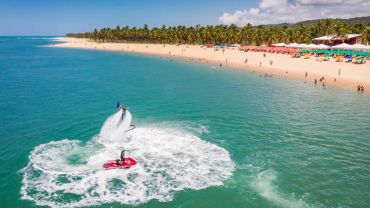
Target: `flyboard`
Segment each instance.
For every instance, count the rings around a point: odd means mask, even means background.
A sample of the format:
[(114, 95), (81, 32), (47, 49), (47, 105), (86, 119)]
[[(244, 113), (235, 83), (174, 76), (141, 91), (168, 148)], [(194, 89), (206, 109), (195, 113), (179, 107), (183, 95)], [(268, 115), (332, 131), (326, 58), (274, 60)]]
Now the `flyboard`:
[[(108, 121), (110, 125), (105, 125), (106, 127), (102, 129), (100, 133), (103, 136), (108, 135), (110, 135), (106, 137), (108, 141), (115, 142), (119, 142), (121, 137), (127, 132), (132, 130), (135, 129), (135, 126), (131, 124), (132, 118), (131, 113), (127, 110), (123, 111), (119, 108), (119, 112), (116, 113), (108, 119)], [(106, 162), (103, 166), (103, 168), (108, 169), (114, 169), (129, 168), (135, 166), (137, 163), (137, 161), (130, 157), (125, 157), (123, 161), (119, 160), (110, 160)]]

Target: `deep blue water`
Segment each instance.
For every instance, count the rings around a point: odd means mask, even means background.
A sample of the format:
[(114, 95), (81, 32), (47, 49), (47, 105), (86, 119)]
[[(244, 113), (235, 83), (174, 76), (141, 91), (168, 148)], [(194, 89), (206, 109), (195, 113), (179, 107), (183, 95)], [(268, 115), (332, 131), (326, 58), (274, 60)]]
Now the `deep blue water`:
[[(231, 69), (221, 69), (179, 61), (123, 53), (42, 47), (54, 41), (43, 37), (0, 37), (0, 177), (0, 203), (2, 207), (35, 207), (38, 201), (58, 201), (63, 204), (63, 198), (57, 199), (46, 198), (25, 201), (21, 191), (24, 174), (21, 170), (28, 165), (31, 152), (40, 145), (65, 139), (87, 142), (98, 133), (105, 119), (115, 111), (115, 105), (118, 99), (130, 108), (134, 122), (138, 127), (153, 125), (180, 129), (226, 150), (236, 167), (231, 176), (224, 180), (221, 186), (209, 186), (196, 190), (190, 188), (180, 189), (174, 185), (171, 197), (165, 200), (154, 199), (134, 205), (141, 207), (359, 207), (368, 207), (370, 203), (370, 95), (330, 86), (325, 89), (312, 83), (280, 77), (265, 78), (255, 73)], [(133, 205), (114, 200), (91, 205), (111, 207), (124, 207)], [(160, 196), (162, 187), (153, 187)]]

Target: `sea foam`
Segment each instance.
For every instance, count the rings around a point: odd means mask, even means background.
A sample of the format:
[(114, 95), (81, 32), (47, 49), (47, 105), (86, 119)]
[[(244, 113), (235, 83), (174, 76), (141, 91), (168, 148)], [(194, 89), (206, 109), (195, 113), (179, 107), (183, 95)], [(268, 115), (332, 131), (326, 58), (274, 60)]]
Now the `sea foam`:
[[(77, 140), (68, 140), (54, 141), (35, 147), (29, 157), (29, 164), (22, 170), (23, 176), (21, 192), (23, 199), (32, 200), (38, 205), (45, 205), (53, 207), (74, 207), (98, 205), (108, 203), (117, 203), (133, 205), (145, 203), (151, 200), (157, 200), (163, 202), (172, 200), (176, 192), (189, 189), (198, 190), (213, 186), (221, 186), (225, 180), (231, 176), (234, 170), (234, 164), (226, 150), (213, 144), (203, 140), (187, 130), (171, 127), (165, 128), (154, 125), (147, 127), (141, 127), (123, 134), (123, 129), (127, 127), (127, 123), (119, 124), (120, 113), (116, 113), (105, 121), (100, 133), (92, 138), (89, 142), (83, 143)], [(129, 156), (134, 158), (139, 162), (135, 167), (128, 169), (105, 170), (101, 167), (105, 161), (118, 158), (121, 148), (127, 149)]]
[(287, 208), (307, 208), (311, 207), (304, 200), (300, 199), (296, 199), (292, 196), (293, 197), (289, 197), (285, 196), (277, 191), (273, 184), (273, 183), (277, 178), (276, 174), (274, 171), (270, 170), (266, 170), (261, 172), (260, 172), (252, 179), (251, 184), (255, 191), (256, 191), (260, 194), (259, 195), (263, 197), (269, 201), (279, 206)]

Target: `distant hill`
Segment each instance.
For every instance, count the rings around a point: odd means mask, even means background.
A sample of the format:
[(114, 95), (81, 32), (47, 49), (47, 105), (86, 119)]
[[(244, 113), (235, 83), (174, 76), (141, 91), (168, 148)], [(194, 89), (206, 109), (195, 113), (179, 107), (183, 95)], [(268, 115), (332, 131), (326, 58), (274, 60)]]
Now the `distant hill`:
[(262, 25), (260, 26), (275, 27), (290, 26), (294, 27), (296, 26), (303, 25), (308, 27), (312, 27), (316, 26), (319, 22), (324, 22), (330, 20), (328, 21), (335, 22), (342, 22), (348, 25), (353, 25), (360, 24), (370, 26), (370, 16), (365, 16), (363, 17), (356, 17), (347, 19), (337, 18), (333, 19), (333, 18), (320, 19), (310, 20), (303, 21), (295, 23), (288, 23), (274, 24)]

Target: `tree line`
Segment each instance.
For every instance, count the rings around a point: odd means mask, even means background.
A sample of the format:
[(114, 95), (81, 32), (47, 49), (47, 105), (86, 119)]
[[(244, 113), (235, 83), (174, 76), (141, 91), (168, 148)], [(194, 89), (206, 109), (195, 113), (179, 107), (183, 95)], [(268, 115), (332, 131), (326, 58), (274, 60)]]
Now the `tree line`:
[(347, 34), (362, 34), (362, 38), (363, 44), (370, 44), (370, 21), (363, 23), (348, 24), (348, 22), (329, 19), (319, 20), (314, 24), (296, 24), (266, 25), (252, 26), (251, 23), (239, 28), (237, 25), (226, 25), (188, 26), (166, 26), (149, 28), (147, 24), (142, 27), (123, 27), (95, 29), (94, 31), (82, 33), (70, 33), (66, 35), (67, 37), (88, 38), (98, 42), (124, 42), (147, 43), (174, 44), (231, 44), (254, 45), (260, 45), (264, 44), (269, 45), (280, 42), (289, 43), (311, 43), (313, 38), (328, 35), (333, 35), (344, 36)]

